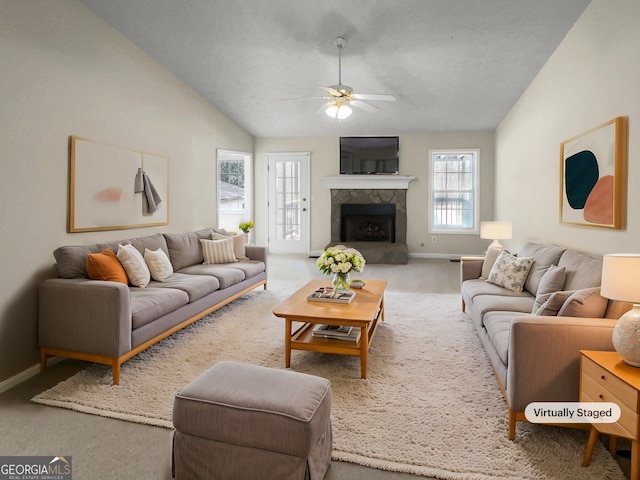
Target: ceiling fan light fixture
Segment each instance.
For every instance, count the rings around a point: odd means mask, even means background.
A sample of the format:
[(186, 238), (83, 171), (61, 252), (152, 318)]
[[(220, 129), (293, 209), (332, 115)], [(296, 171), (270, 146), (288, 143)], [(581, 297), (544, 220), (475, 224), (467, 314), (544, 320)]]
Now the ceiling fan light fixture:
[(336, 103), (332, 103), (325, 109), (325, 113), (332, 118), (337, 118), (338, 120), (342, 120), (348, 118), (352, 113), (352, 109), (347, 105), (341, 105)]

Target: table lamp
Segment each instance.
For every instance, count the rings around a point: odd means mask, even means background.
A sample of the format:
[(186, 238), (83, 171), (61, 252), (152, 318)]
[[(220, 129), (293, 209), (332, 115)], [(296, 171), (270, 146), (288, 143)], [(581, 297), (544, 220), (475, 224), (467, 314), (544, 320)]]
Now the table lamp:
[(498, 240), (505, 239), (512, 239), (512, 223), (505, 221), (482, 221), (480, 225), (480, 238), (485, 239), (493, 239), (493, 241), (489, 248), (494, 247), (500, 249), (504, 248), (503, 247)]
[(640, 367), (640, 254), (608, 254), (603, 256), (603, 264), (601, 290), (601, 295), (609, 299), (633, 303), (633, 308), (620, 317), (614, 328), (612, 339), (615, 350), (621, 355), (626, 363), (636, 367)]

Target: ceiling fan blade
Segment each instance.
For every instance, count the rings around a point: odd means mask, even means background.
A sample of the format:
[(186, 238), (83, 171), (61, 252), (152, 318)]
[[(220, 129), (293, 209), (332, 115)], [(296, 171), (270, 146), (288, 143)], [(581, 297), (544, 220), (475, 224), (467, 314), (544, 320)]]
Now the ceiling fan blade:
[(350, 101), (350, 105), (360, 109), (363, 110), (370, 112), (374, 112), (379, 110), (379, 108), (373, 105), (367, 103), (360, 100), (355, 100), (351, 102)]
[(339, 91), (331, 87), (330, 87), (319, 85), (319, 87), (323, 89), (332, 96), (335, 97), (340, 97), (343, 95)]
[(354, 94), (354, 97), (359, 100), (385, 101), (396, 101), (395, 96), (388, 94)]
[(331, 98), (324, 96), (325, 97), (318, 96), (316, 97), (311, 97), (293, 98), (281, 99), (278, 101), (290, 101), (309, 100), (328, 100)]

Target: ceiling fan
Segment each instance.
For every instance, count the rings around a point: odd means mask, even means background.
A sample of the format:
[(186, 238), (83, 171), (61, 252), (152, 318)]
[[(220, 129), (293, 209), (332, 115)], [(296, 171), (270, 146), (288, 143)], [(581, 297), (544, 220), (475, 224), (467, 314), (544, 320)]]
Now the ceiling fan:
[[(352, 112), (351, 106), (367, 111), (375, 111), (379, 108), (362, 100), (373, 101), (396, 101), (396, 98), (390, 94), (376, 94), (354, 93), (352, 86), (342, 84), (341, 77), (341, 58), (342, 50), (347, 44), (346, 40), (342, 37), (337, 37), (334, 42), (338, 50), (339, 67), (338, 76), (338, 84), (329, 86), (318, 86), (326, 91), (326, 95), (319, 97), (310, 97), (305, 99), (321, 99), (329, 101), (322, 107), (328, 116), (342, 120), (350, 116)], [(295, 100), (303, 100), (301, 99), (292, 99)]]

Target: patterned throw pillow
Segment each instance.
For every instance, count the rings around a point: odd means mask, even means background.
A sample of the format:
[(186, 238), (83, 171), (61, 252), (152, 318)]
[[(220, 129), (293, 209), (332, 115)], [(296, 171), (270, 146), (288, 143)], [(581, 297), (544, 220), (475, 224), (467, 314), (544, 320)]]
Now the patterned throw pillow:
[(533, 257), (517, 257), (503, 250), (496, 260), (486, 281), (515, 292), (522, 292), (527, 277), (533, 263)]

